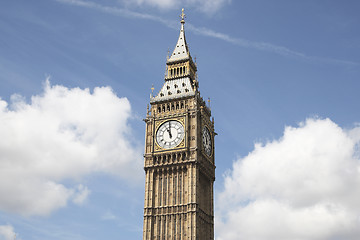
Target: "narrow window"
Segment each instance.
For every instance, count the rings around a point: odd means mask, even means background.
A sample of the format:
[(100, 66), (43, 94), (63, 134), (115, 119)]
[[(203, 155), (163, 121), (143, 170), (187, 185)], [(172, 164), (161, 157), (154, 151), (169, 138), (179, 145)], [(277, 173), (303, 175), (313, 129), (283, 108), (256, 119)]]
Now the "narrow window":
[(165, 239), (166, 239), (165, 233), (166, 225), (166, 216), (164, 216), (163, 219), (162, 234), (162, 238)]
[(177, 202), (177, 177), (175, 174), (174, 179), (174, 204), (178, 203)]
[(176, 238), (176, 216), (174, 216), (173, 225), (173, 234), (175, 240)]
[(182, 175), (180, 172), (179, 181), (179, 204), (182, 204)]
[(182, 219), (180, 215), (179, 220), (179, 240), (183, 239), (182, 238), (181, 236), (182, 232)]
[(166, 205), (167, 190), (167, 178), (165, 175), (164, 180), (164, 205)]
[(162, 204), (162, 177), (160, 177), (159, 182), (159, 206), (163, 205)]
[(160, 229), (161, 223), (161, 219), (159, 216), (158, 223), (158, 239), (160, 240), (161, 239), (160, 236)]

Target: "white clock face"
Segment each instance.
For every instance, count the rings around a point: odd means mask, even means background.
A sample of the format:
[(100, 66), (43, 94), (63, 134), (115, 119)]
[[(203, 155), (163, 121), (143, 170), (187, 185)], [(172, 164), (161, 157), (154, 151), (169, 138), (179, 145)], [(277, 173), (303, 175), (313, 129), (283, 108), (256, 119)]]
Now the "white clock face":
[(211, 137), (210, 132), (207, 127), (203, 127), (202, 136), (202, 140), (204, 149), (206, 154), (209, 156), (211, 155), (212, 147)]
[(162, 124), (161, 124), (156, 133), (156, 140), (159, 146), (166, 149), (174, 148), (180, 144), (184, 137), (184, 129), (183, 125), (179, 122), (174, 120), (169, 120), (171, 121), (167, 121)]

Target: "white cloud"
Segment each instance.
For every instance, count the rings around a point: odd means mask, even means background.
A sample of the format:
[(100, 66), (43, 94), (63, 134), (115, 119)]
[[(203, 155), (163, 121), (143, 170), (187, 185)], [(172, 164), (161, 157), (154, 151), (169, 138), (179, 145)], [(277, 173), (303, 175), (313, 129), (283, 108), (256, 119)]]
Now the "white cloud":
[(135, 5), (140, 6), (144, 5), (147, 6), (152, 6), (157, 7), (161, 9), (179, 9), (183, 7), (195, 8), (196, 9), (203, 12), (208, 13), (213, 13), (217, 11), (222, 7), (227, 4), (231, 4), (231, 0), (120, 0), (123, 2), (127, 4)]
[(219, 240), (245, 239), (250, 240), (293, 239), (297, 240), (360, 239), (360, 157), (359, 153), (360, 139), (360, 126), (349, 130), (343, 129), (328, 119), (309, 119), (297, 127), (286, 127), (282, 138), (265, 144), (256, 144), (254, 150), (245, 157), (236, 161), (231, 171), (225, 178), (225, 190), (219, 194), (217, 205), (217, 234)]
[[(0, 240), (13, 240), (15, 236), (16, 232), (15, 234), (13, 227), (10, 225), (0, 225)], [(16, 239), (20, 240), (19, 238)]]
[(131, 132), (128, 121), (131, 116), (131, 109), (129, 101), (125, 98), (118, 98), (110, 87), (98, 87), (93, 90), (75, 88), (71, 89), (61, 86), (51, 86), (47, 80), (43, 93), (32, 97), (30, 103), (26, 103), (22, 97), (17, 95), (12, 96), (10, 104), (0, 99), (0, 209), (25, 215), (46, 215), (57, 209), (66, 205), (70, 199), (77, 204), (83, 203), (91, 191), (84, 185), (72, 186), (70, 182), (80, 182), (82, 177), (95, 172), (110, 173), (124, 179), (135, 180), (143, 179), (141, 167), (142, 161), (141, 150), (132, 143)]

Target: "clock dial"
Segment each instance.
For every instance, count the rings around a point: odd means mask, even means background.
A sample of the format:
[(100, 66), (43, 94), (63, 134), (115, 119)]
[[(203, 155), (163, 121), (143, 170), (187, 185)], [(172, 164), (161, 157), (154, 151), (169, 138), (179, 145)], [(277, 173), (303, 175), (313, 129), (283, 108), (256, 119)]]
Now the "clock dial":
[(184, 137), (184, 129), (183, 125), (179, 122), (175, 120), (171, 120), (165, 122), (161, 124), (156, 133), (156, 140), (159, 146), (166, 149), (174, 148), (174, 147), (178, 146), (183, 139)]
[(206, 154), (209, 156), (211, 155), (212, 148), (212, 144), (210, 132), (207, 127), (204, 127), (202, 133), (202, 140), (204, 149)]

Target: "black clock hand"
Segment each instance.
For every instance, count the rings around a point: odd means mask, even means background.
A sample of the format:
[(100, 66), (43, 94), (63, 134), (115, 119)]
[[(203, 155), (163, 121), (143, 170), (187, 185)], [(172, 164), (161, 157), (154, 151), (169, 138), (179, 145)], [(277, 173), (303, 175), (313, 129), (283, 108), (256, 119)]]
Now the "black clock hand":
[(171, 128), (170, 130), (171, 125), (169, 121), (169, 128), (167, 130), (169, 134), (171, 140), (172, 137), (171, 130)]

